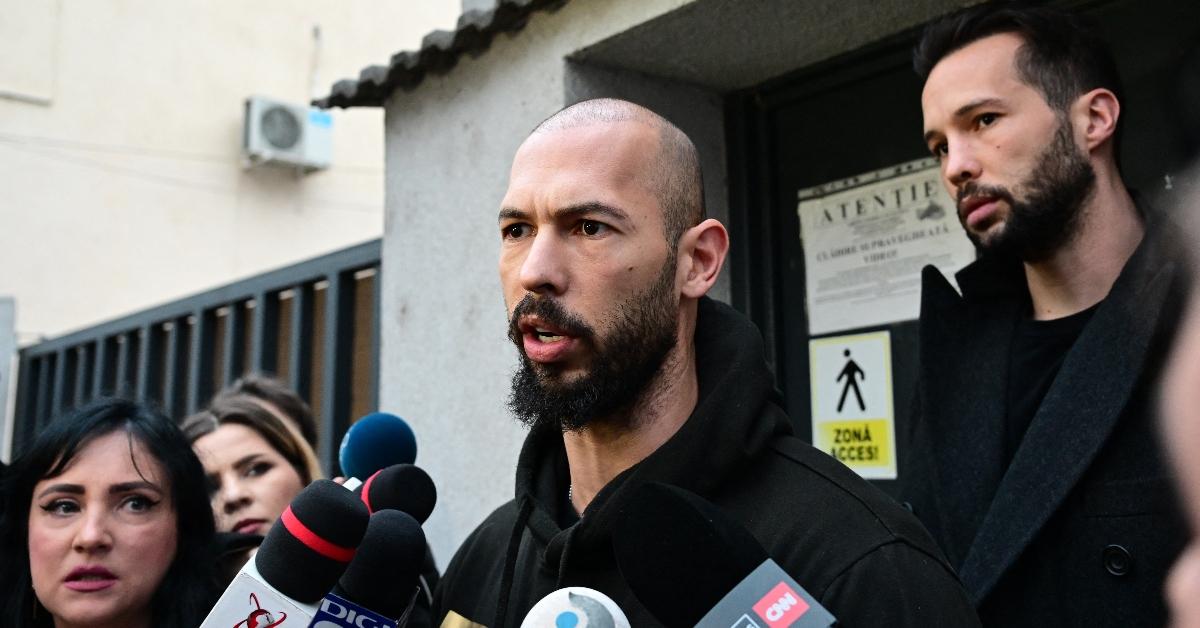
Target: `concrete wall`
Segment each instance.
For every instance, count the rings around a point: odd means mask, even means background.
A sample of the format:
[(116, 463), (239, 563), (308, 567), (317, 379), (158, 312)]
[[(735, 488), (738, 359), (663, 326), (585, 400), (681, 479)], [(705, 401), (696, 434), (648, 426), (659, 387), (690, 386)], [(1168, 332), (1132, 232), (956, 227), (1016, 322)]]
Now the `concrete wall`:
[(459, 0), (360, 0), (349, 5), (333, 0), (277, 0), (242, 2), (126, 0), (0, 0), (0, 202), (0, 292), (17, 298), (19, 340), (27, 343), (381, 235), (383, 196), (383, 114), (378, 108), (334, 112), (334, 167), (308, 176), (266, 169), (243, 171), (240, 152), (243, 98), (256, 93), (299, 103), (326, 92), (335, 79), (354, 76), (366, 65), (383, 61), (399, 49), (416, 47), (429, 30), (452, 27), (461, 6)]
[[(504, 406), (518, 353), (505, 336), (506, 318), (496, 270), (499, 241), (495, 216), (507, 183), (511, 157), (530, 129), (566, 104), (594, 96), (619, 96), (643, 103), (671, 118), (694, 138), (702, 155), (710, 214), (725, 219), (729, 214), (723, 97), (728, 91), (760, 82), (872, 43), (948, 9), (954, 0), (868, 2), (864, 0), (766, 0), (750, 3), (728, 0), (572, 0), (556, 12), (535, 14), (521, 33), (499, 36), (482, 56), (464, 58), (446, 75), (429, 77), (413, 90), (395, 92), (386, 106), (387, 186), (383, 263), (387, 279), (382, 296), (381, 397), (383, 408), (409, 418), (421, 443), (418, 464), (428, 470), (439, 487), (440, 501), (425, 530), (443, 567), (459, 543), (492, 510), (513, 496), (514, 467), (525, 433)], [(719, 298), (729, 298), (727, 278), (713, 292)]]

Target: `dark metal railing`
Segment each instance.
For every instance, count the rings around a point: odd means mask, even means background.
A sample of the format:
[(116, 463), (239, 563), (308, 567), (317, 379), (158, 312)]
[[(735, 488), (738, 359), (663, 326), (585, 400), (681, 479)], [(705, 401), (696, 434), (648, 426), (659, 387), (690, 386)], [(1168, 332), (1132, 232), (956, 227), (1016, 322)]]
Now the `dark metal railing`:
[(20, 349), (13, 447), (14, 456), (52, 417), (101, 395), (121, 395), (154, 402), (177, 420), (203, 407), (215, 392), (247, 372), (277, 374), (311, 404), (318, 421), (318, 455), (327, 470), (336, 471), (337, 444), (353, 418), (376, 409), (378, 400), (380, 240), (374, 240), (243, 280)]

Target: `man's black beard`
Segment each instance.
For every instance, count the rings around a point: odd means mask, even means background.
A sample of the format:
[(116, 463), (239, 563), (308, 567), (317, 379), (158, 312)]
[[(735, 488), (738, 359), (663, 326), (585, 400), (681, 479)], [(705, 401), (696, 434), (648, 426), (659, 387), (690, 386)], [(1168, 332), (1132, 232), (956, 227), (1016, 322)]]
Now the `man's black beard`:
[(998, 233), (986, 239), (966, 228), (965, 217), (959, 212), (960, 219), (969, 238), (984, 254), (1014, 257), (1026, 262), (1038, 262), (1047, 259), (1073, 238), (1079, 227), (1083, 204), (1094, 191), (1095, 172), (1085, 155), (1074, 143), (1069, 122), (1061, 120), (1051, 143), (1041, 154), (1029, 178), (1019, 189), (1024, 192), (1024, 198), (1018, 201), (1007, 188), (968, 183), (959, 190), (958, 203), (971, 196), (989, 196), (1006, 201), (1010, 209)]
[[(636, 420), (626, 412), (634, 406), (662, 366), (676, 343), (677, 325), (677, 305), (673, 297), (675, 270), (674, 256), (671, 256), (658, 279), (645, 291), (623, 302), (605, 338), (598, 338), (594, 330), (549, 297), (538, 297), (528, 294), (518, 303), (510, 319), (509, 338), (517, 345), (521, 355), (520, 365), (514, 374), (508, 405), (517, 418), (533, 429), (552, 427), (564, 431), (577, 431), (601, 418), (620, 423), (616, 427), (630, 427)], [(562, 368), (555, 364), (535, 364), (524, 354), (522, 334), (516, 322), (525, 314), (534, 314), (546, 322), (577, 338), (578, 342), (591, 348), (592, 356), (585, 373), (573, 382), (560, 381)]]

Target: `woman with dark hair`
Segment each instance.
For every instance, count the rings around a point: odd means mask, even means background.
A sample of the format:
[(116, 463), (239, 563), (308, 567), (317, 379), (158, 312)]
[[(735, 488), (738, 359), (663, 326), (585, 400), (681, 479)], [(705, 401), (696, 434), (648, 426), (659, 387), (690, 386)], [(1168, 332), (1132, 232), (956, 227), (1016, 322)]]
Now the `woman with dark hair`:
[(143, 404), (103, 398), (52, 422), (10, 467), (4, 481), (0, 541), (0, 617), (12, 625), (38, 627), (101, 626), (194, 628), (203, 620), (218, 593), (208, 557), (215, 529), (206, 496), (203, 469), (176, 424)]

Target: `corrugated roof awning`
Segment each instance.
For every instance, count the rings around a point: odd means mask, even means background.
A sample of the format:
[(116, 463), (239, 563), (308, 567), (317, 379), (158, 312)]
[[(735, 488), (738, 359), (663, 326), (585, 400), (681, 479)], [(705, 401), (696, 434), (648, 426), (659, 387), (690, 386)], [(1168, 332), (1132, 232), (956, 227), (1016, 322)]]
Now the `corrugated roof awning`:
[(523, 28), (532, 13), (543, 10), (556, 10), (569, 0), (499, 0), (496, 7), (487, 11), (471, 10), (460, 16), (455, 31), (434, 31), (424, 37), (420, 50), (399, 52), (392, 57), (389, 64), (371, 66), (361, 71), (359, 78), (338, 81), (332, 88), (330, 95), (313, 101), (313, 105), (322, 108), (368, 106), (380, 106), (396, 88), (410, 89), (418, 85), (428, 73), (447, 73), (464, 53), (478, 54), (487, 49), (496, 34), (517, 31)]

